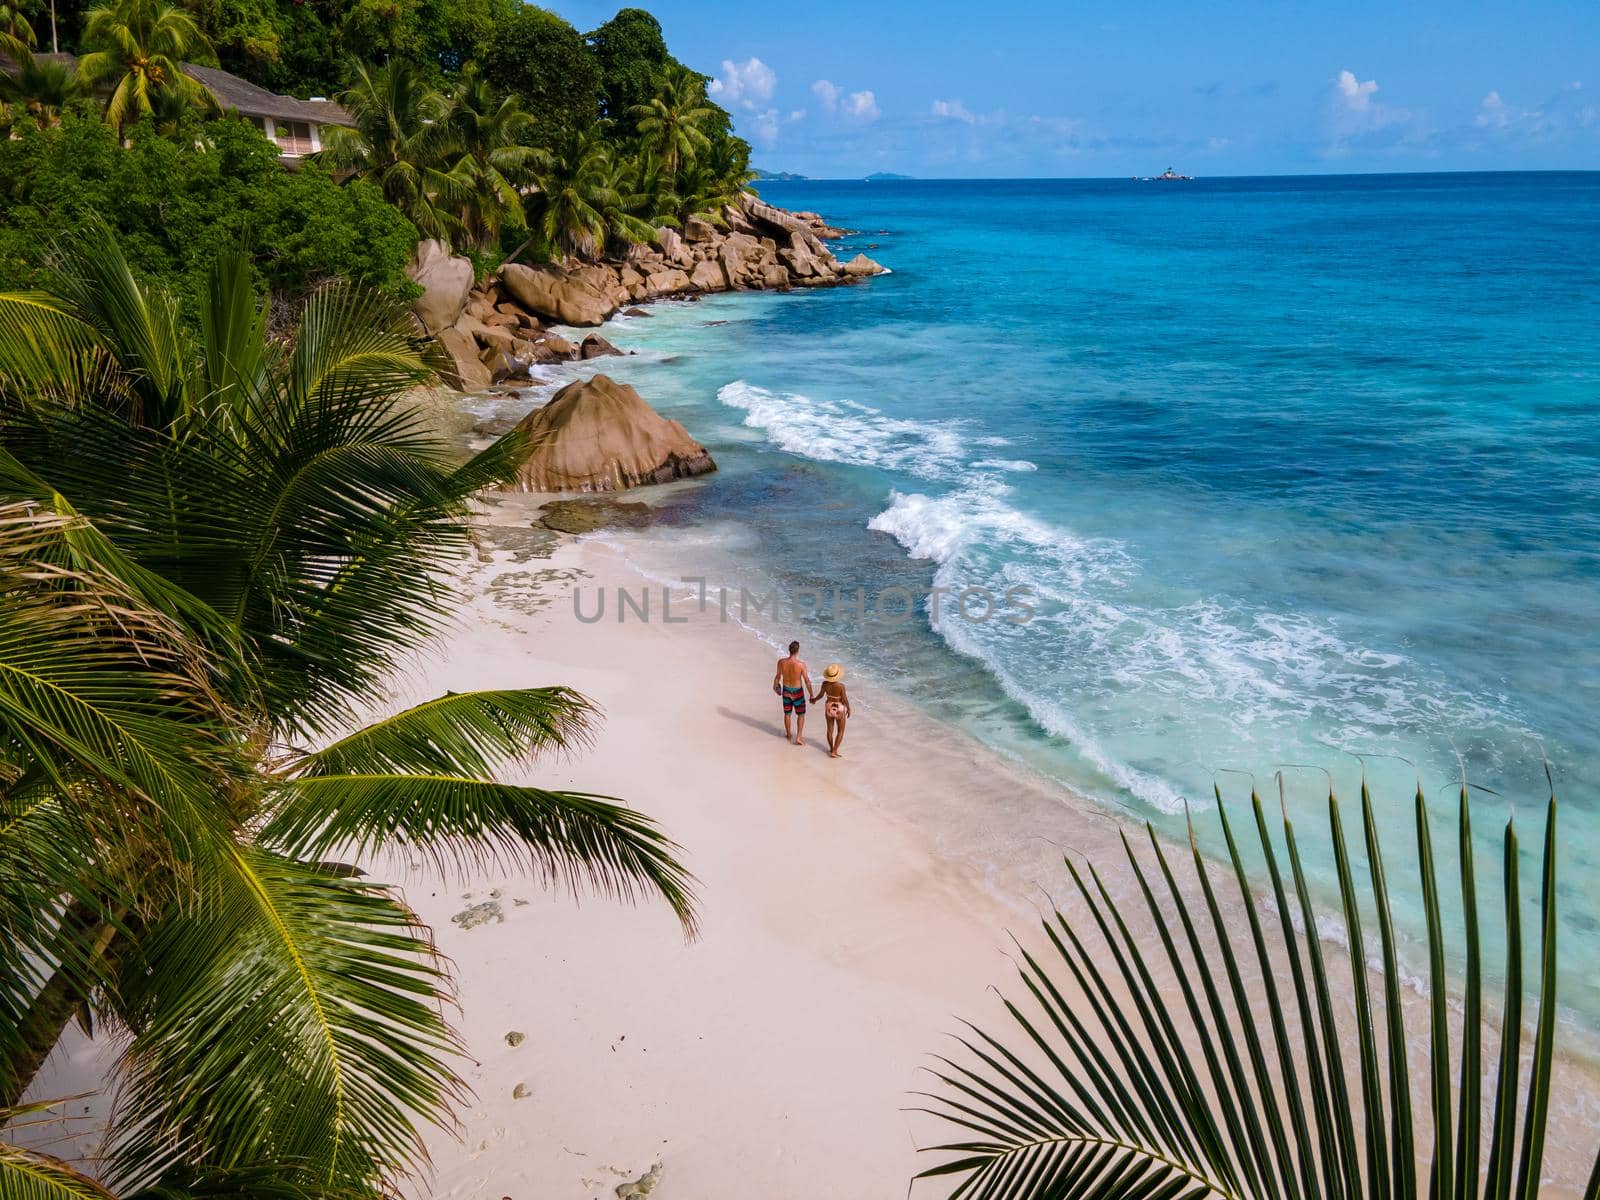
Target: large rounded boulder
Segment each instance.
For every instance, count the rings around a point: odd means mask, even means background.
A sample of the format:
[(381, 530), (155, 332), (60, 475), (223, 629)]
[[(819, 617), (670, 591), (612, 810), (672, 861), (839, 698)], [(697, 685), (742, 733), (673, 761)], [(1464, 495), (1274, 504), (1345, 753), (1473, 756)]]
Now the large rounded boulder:
[(635, 389), (601, 374), (564, 386), (546, 406), (531, 413), (518, 427), (527, 434), (529, 450), (509, 490), (533, 492), (610, 492), (700, 475), (716, 469), (710, 455), (678, 422), (663, 417), (649, 406)]
[(474, 283), (474, 268), (470, 259), (451, 255), (447, 246), (439, 240), (421, 241), (406, 269), (407, 276), (422, 289), (422, 294), (412, 302), (413, 311), (431, 335), (456, 325), (467, 305)]
[(612, 296), (601, 291), (593, 280), (578, 272), (568, 274), (549, 268), (534, 269), (520, 264), (506, 264), (501, 271), (501, 287), (526, 309), (547, 320), (575, 326), (597, 326), (616, 311), (618, 303)]

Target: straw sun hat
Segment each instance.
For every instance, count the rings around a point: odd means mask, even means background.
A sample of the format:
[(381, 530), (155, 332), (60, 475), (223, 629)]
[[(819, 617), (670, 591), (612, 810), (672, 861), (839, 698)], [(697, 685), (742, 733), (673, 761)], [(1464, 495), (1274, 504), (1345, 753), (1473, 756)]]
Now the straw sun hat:
[(843, 669), (840, 664), (834, 663), (826, 667), (823, 673), (824, 680), (831, 682), (837, 681), (842, 677)]

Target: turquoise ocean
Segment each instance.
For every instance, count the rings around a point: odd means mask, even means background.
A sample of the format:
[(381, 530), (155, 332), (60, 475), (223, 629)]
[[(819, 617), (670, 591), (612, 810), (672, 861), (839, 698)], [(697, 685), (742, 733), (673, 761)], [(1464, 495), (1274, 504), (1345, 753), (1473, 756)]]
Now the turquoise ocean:
[[(1352, 803), (1366, 762), (1413, 951), (1419, 934), (1412, 800), (1419, 780), (1433, 808), (1448, 902), (1455, 865), (1454, 813), (1462, 767), (1474, 786), (1485, 924), (1499, 923), (1499, 836), (1513, 816), (1524, 845), (1525, 940), (1537, 947), (1538, 849), (1551, 770), (1560, 804), (1561, 991), (1568, 1018), (1600, 1028), (1600, 220), (1600, 172), (1134, 181), (793, 182), (761, 185), (765, 198), (848, 227), (840, 258), (863, 250), (893, 271), (854, 288), (714, 297), (620, 320), (610, 337), (639, 354), (603, 364), (708, 445), (722, 469), (704, 485), (681, 489), (631, 552), (658, 579), (694, 575), (757, 594), (823, 592), (819, 613), (746, 614), (776, 642), (799, 636), (813, 664), (836, 659), (1090, 799), (1180, 834), (1186, 803), (1214, 846), (1213, 785), (1243, 803), (1252, 781), (1275, 807), (1278, 772), (1318, 887), (1332, 887), (1324, 810), (1329, 778)], [(923, 605), (900, 623), (862, 623), (831, 599), (907, 589), (1028, 588), (1032, 621), (968, 620)]]

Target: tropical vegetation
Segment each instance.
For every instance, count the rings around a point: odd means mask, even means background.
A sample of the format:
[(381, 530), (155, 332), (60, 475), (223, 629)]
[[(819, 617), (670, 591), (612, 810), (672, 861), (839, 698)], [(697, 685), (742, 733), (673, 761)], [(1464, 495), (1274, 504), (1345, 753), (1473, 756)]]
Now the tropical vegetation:
[(104, 87), (110, 91), (105, 102), (105, 120), (120, 132), (140, 118), (155, 113), (167, 97), (197, 108), (215, 107), (209, 92), (180, 68), (186, 60), (212, 58), (211, 46), (188, 11), (160, 0), (113, 0), (89, 13), (82, 40), (85, 52), (78, 62), (78, 75), (87, 88)]
[[(611, 798), (504, 782), (503, 771), (584, 739), (595, 715), (586, 699), (560, 686), (443, 695), (359, 728), (351, 715), (380, 707), (397, 660), (426, 643), (455, 599), (445, 580), (466, 546), (465, 501), (508, 475), (523, 449), (514, 436), (458, 463), (401, 401), (431, 370), (394, 301), (341, 281), (314, 288), (276, 339), (244, 253), (218, 256), (192, 329), (171, 289), (138, 278), (109, 228), (98, 226), (60, 246), (44, 288), (0, 297), (0, 927), (0, 1120), (28, 1118), (23, 1092), (70, 1022), (120, 1033), (116, 1107), (103, 1183), (130, 1195), (315, 1197), (389, 1195), (422, 1161), (421, 1129), (445, 1122), (465, 1088), (454, 1067), (459, 1044), (441, 1014), (450, 991), (448, 967), (396, 890), (357, 869), (391, 846), (457, 874), (488, 865), (617, 896), (661, 899), (693, 930), (691, 886), (672, 844), (647, 818)], [(0, 1145), (0, 1195), (55, 1199), (105, 1194), (101, 1185), (22, 1147)]]
[(294, 304), (329, 279), (343, 278), (402, 300), (410, 293), (404, 269), (418, 239), (415, 226), (386, 201), (377, 186), (362, 180), (337, 181), (324, 167), (309, 162), (293, 173), (283, 170), (274, 147), (252, 126), (238, 117), (201, 122), (196, 116), (179, 116), (183, 137), (164, 136), (150, 119), (131, 129), (125, 143), (96, 113), (69, 104), (64, 112), (43, 122), (19, 120), (9, 137), (0, 137), (0, 289), (34, 289), (51, 281), (51, 246), (60, 233), (100, 221), (114, 232), (122, 253), (142, 275), (177, 295), (184, 323), (197, 331), (211, 267), (220, 253), (247, 255), (259, 292), (277, 296), (275, 322), (294, 310)]
[(726, 114), (706, 100), (705, 79), (674, 63), (663, 68), (650, 101), (629, 107), (624, 118), (557, 123), (555, 137), (531, 115), (519, 94), (498, 92), (487, 71), (470, 62), (442, 91), (427, 87), (423, 70), (402, 61), (379, 68), (352, 65), (352, 86), (337, 96), (356, 121), (354, 129), (330, 131), (325, 159), (337, 170), (378, 183), (388, 197), (425, 235), (498, 257), (527, 252), (546, 258), (601, 255), (656, 238), (656, 229), (699, 214), (721, 223), (721, 211), (750, 181), (748, 146), (726, 132)]
[[(294, 302), (323, 279), (347, 276), (402, 297), (407, 289), (380, 230), (367, 228), (364, 237), (318, 237), (318, 251), (284, 265), (281, 242), (299, 242), (292, 224), (258, 235), (259, 196), (236, 196), (214, 208), (217, 219), (169, 237), (118, 210), (122, 190), (77, 192), (59, 183), (75, 171), (145, 179), (132, 190), (190, 208), (188, 189), (217, 151), (248, 159), (241, 142), (256, 139), (261, 163), (277, 156), (271, 141), (225, 113), (182, 63), (217, 63), (255, 82), (299, 96), (333, 95), (354, 119), (353, 129), (326, 125), (319, 161), (299, 166), (334, 217), (320, 225), (368, 224), (366, 192), (386, 199), (412, 237), (440, 238), (491, 267), (511, 255), (534, 259), (616, 254), (697, 213), (715, 221), (751, 180), (748, 145), (732, 134), (729, 115), (707, 97), (707, 79), (672, 58), (653, 16), (628, 8), (588, 34), (521, 0), (414, 0), (378, 5), (362, 0), (226, 0), (182, 6), (163, 0), (107, 0), (92, 8), (64, 0), (58, 18), (77, 68), (32, 52), (33, 28), (20, 8), (0, 9), (1, 46), (12, 66), (0, 75), (0, 129), (30, 144), (4, 153), (15, 211), (0, 212), (0, 286), (30, 285), (54, 233), (96, 217), (117, 231), (131, 260), (161, 276), (188, 269), (152, 253), (154, 243), (171, 242), (173, 257), (209, 262), (225, 235), (252, 256), (258, 285)], [(84, 162), (89, 134), (55, 132), (75, 119), (103, 118), (112, 136), (105, 143), (148, 161), (155, 138), (173, 144), (171, 161), (123, 169)], [(192, 275), (181, 287), (188, 316), (196, 312), (200, 277)], [(329, 183), (359, 194), (353, 201), (330, 200)]]
[[(1325, 944), (1287, 807), (1281, 819), (1281, 851), (1259, 796), (1251, 795), (1254, 829), (1268, 887), (1258, 897), (1219, 791), (1216, 804), (1237, 896), (1218, 888), (1190, 830), (1194, 884), (1182, 884), (1152, 827), (1147, 857), (1122, 839), (1142, 903), (1119, 903), (1093, 866), (1067, 863), (1082, 915), (1054, 911), (1042, 921), (1047, 948), (1040, 954), (1018, 945), (1018, 974), (1028, 1000), (1006, 1000), (1009, 1035), (969, 1026), (960, 1060), (941, 1057), (925, 1109), (959, 1132), (932, 1150), (944, 1159), (918, 1178), (952, 1180), (960, 1200), (1142, 1200), (1219, 1197), (1235, 1200), (1414, 1200), (1535, 1200), (1546, 1180), (1545, 1152), (1557, 1024), (1557, 808), (1551, 797), (1543, 831), (1539, 927), (1530, 980), (1537, 1004), (1527, 1012), (1518, 837), (1511, 820), (1504, 829), (1501, 876), (1506, 951), (1499, 1007), (1489, 998), (1468, 788), (1462, 785), (1455, 825), (1462, 936), (1459, 995), (1447, 975), (1446, 897), (1427, 804), (1419, 787), (1413, 809), (1427, 960), (1427, 1065), (1414, 1074), (1390, 888), (1369, 790), (1362, 782), (1358, 854), (1346, 842), (1343, 807), (1330, 791), (1327, 806), (1345, 951)], [(1600, 1198), (1599, 1152), (1582, 1195)]]

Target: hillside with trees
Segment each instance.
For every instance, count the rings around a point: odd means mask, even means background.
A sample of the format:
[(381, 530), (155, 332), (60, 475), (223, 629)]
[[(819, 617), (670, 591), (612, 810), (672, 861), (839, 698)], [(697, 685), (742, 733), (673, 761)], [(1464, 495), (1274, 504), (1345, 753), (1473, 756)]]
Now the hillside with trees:
[[(117, 235), (127, 256), (148, 276), (167, 281), (192, 313), (209, 263), (223, 247), (247, 252), (258, 287), (293, 299), (324, 278), (345, 277), (404, 296), (404, 260), (419, 237), (441, 238), (488, 270), (509, 258), (530, 262), (613, 253), (699, 213), (711, 218), (751, 180), (748, 145), (733, 134), (729, 115), (706, 96), (707, 79), (674, 59), (653, 15), (632, 7), (586, 33), (548, 11), (513, 0), (232, 0), (112, 0), (94, 7), (71, 0), (9, 0), (0, 13), (0, 181), (0, 288), (36, 284), (54, 237), (98, 217)], [(184, 73), (181, 63), (217, 66), (270, 90), (303, 99), (332, 97), (352, 116), (353, 128), (331, 130), (323, 150), (291, 173), (278, 167), (274, 145)]]

